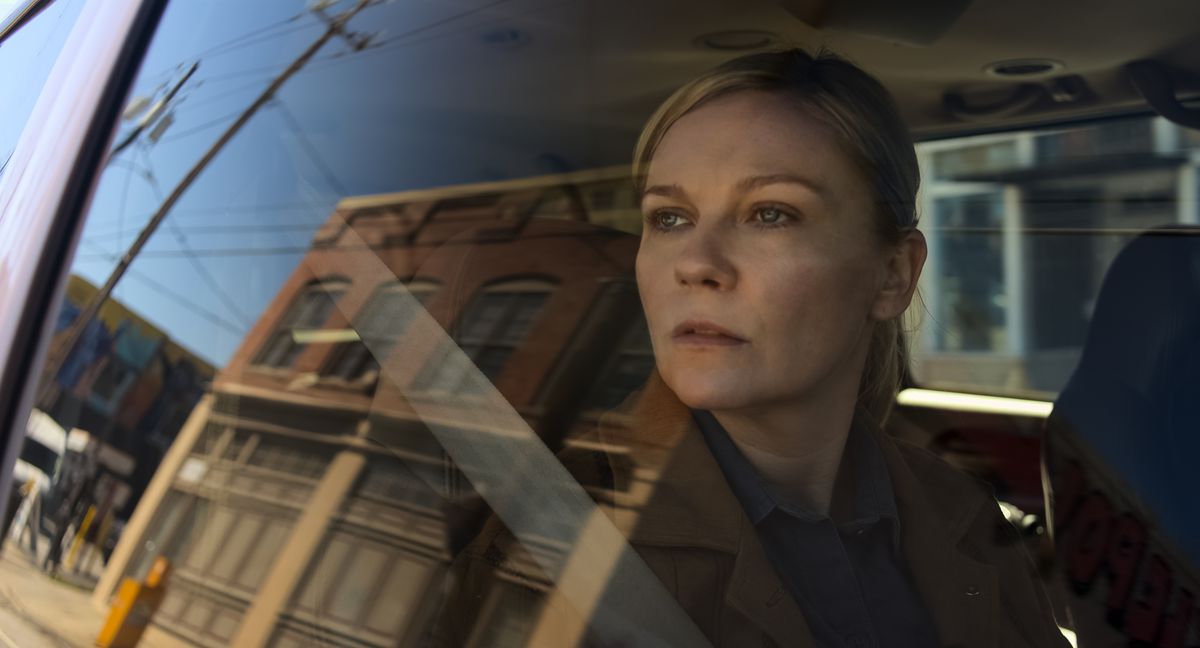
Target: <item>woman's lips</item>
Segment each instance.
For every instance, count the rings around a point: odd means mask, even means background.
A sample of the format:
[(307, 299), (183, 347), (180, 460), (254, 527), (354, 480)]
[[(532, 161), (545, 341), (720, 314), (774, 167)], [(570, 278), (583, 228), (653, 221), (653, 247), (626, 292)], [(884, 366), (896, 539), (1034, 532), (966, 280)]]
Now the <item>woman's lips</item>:
[(672, 333), (672, 340), (680, 344), (694, 346), (721, 346), (726, 347), (746, 344), (746, 340), (719, 326), (707, 321), (697, 320), (688, 320), (676, 326)]

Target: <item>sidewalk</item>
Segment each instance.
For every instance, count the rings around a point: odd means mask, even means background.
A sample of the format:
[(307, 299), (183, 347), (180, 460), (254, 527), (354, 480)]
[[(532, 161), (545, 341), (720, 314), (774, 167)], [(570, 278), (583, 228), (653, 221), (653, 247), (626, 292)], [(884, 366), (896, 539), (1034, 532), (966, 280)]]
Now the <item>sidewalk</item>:
[(106, 616), (106, 611), (100, 611), (93, 607), (90, 600), (90, 590), (62, 580), (50, 577), (40, 571), (26, 552), (14, 543), (9, 542), (5, 545), (0, 565), (0, 608), (10, 619), (14, 617), (36, 632), (44, 646), (91, 646)]
[[(75, 583), (62, 579), (50, 577), (40, 571), (26, 552), (14, 543), (6, 542), (0, 561), (0, 648), (46, 648), (89, 647), (94, 645), (94, 641), (107, 616), (108, 609), (98, 609), (91, 603), (91, 592), (88, 581)], [(143, 648), (162, 648), (171, 642), (164, 643), (160, 634), (151, 632), (138, 645)]]

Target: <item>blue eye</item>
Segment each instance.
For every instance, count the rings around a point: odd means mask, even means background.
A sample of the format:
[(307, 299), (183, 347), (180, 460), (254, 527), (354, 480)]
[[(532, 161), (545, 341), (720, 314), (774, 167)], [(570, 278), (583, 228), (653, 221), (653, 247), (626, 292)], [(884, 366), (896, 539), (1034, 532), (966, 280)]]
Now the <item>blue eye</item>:
[(649, 218), (650, 224), (656, 229), (664, 231), (676, 229), (687, 222), (685, 218), (678, 212), (665, 211), (657, 211), (652, 213)]
[(786, 215), (779, 209), (771, 207), (767, 207), (759, 210), (758, 213), (761, 221), (768, 224), (773, 224), (786, 218)]
[(795, 219), (790, 213), (780, 208), (771, 206), (764, 206), (756, 209), (754, 213), (756, 222), (764, 226), (783, 226), (787, 221)]

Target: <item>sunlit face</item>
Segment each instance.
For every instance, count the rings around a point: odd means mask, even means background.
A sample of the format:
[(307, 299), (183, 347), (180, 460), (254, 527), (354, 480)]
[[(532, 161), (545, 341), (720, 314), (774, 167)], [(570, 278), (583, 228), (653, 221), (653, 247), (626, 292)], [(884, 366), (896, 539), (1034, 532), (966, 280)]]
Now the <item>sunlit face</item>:
[(637, 279), (650, 330), (657, 366), (665, 382), (689, 407), (733, 411), (822, 396), (834, 384), (857, 388), (875, 320), (898, 315), (903, 306), (881, 299), (890, 252), (875, 232), (872, 200), (865, 181), (825, 125), (804, 113), (788, 98), (759, 92), (740, 92), (708, 102), (679, 119), (664, 136), (650, 164), (642, 207), (645, 224), (637, 260)]

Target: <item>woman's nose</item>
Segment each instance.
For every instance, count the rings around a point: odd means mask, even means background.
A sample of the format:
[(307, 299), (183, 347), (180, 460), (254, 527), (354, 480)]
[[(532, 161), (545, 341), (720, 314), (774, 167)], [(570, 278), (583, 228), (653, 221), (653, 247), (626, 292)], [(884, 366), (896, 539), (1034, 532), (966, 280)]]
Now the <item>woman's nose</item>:
[(689, 234), (690, 239), (675, 262), (675, 279), (681, 286), (706, 287), (724, 290), (730, 290), (736, 283), (736, 273), (723, 242), (722, 232), (704, 232), (698, 229)]

